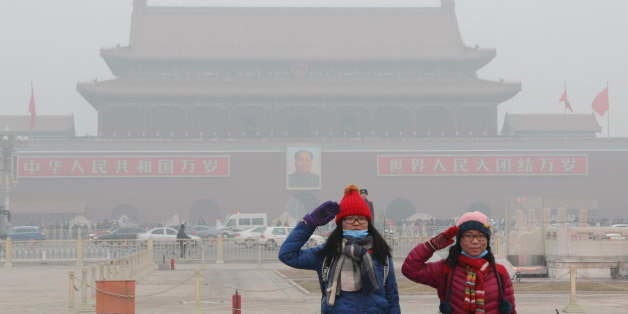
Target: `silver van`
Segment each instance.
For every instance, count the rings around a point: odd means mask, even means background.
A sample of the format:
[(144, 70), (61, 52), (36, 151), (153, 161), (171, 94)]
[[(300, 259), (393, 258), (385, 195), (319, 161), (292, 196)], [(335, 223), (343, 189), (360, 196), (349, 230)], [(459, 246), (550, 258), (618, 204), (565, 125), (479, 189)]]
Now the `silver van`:
[(268, 219), (266, 213), (239, 213), (231, 215), (225, 221), (224, 229), (226, 229), (234, 231), (238, 231), (255, 227), (264, 227), (268, 226)]

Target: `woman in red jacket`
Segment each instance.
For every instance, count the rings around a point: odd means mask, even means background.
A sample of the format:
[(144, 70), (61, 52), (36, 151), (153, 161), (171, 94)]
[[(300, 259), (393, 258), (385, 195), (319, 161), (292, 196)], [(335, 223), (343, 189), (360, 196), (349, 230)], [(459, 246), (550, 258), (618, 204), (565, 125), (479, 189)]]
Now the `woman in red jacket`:
[[(408, 255), (402, 267), (402, 273), (411, 280), (436, 288), (440, 301), (440, 312), (446, 314), (477, 314), (481, 313), (490, 314), (516, 314), (514, 293), (511, 280), (506, 269), (500, 264), (496, 263), (490, 247), (490, 240), (491, 232), (487, 216), (480, 212), (466, 212), (457, 220), (456, 224), (440, 234), (429, 240), (416, 246)], [(453, 237), (456, 237), (455, 245), (450, 246), (448, 258), (435, 262), (427, 262), (432, 256), (435, 251), (445, 248), (454, 242)]]

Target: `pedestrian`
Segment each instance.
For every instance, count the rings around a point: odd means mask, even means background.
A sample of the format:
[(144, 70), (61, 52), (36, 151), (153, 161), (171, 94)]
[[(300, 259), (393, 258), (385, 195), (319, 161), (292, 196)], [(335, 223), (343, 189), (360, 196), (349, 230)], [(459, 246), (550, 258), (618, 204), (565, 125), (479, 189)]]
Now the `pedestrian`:
[(180, 225), (176, 238), (179, 243), (180, 249), (180, 257), (183, 258), (185, 257), (186, 245), (186, 241), (187, 239), (191, 239), (191, 237), (186, 234), (184, 228), (185, 230), (185, 226), (184, 224), (180, 224)]
[(374, 208), (373, 202), (368, 199), (368, 191), (366, 188), (362, 188), (361, 190), (360, 188), (360, 194), (361, 196), (366, 202), (369, 207), (371, 215), (372, 218), (371, 223), (373, 223), (375, 217)]
[[(513, 286), (507, 271), (503, 265), (496, 263), (490, 247), (490, 240), (491, 232), (487, 216), (479, 211), (465, 213), (457, 220), (456, 224), (429, 240), (416, 246), (408, 255), (402, 267), (402, 273), (410, 280), (436, 288), (440, 302), (440, 312), (446, 314), (484, 313), (489, 314), (516, 314)], [(449, 254), (447, 258), (434, 262), (427, 262), (437, 250), (443, 249), (454, 243), (455, 238), (455, 244), (449, 248)]]
[[(295, 268), (316, 270), (322, 295), (321, 302), (321, 313), (352, 313), (393, 314), (400, 313), (399, 297), (390, 248), (380, 234), (371, 223), (372, 217), (368, 206), (359, 193), (358, 186), (350, 185), (345, 188), (344, 195), (339, 204), (333, 201), (327, 201), (304, 216), (302, 220), (293, 230), (280, 248), (279, 259), (287, 265)], [(335, 218), (336, 226), (325, 243), (317, 247), (302, 249), (317, 227), (325, 225)]]

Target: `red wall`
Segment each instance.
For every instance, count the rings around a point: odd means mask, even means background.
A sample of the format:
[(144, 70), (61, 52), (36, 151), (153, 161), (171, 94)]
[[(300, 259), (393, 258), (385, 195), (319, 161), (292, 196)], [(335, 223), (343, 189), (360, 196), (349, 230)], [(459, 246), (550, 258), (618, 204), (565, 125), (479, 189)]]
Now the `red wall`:
[[(340, 200), (345, 185), (352, 183), (367, 187), (378, 214), (382, 213), (389, 202), (396, 198), (404, 198), (412, 202), (418, 212), (424, 212), (440, 218), (450, 218), (476, 201), (490, 205), (494, 215), (500, 215), (511, 199), (520, 196), (545, 198), (548, 204), (556, 204), (556, 200), (563, 200), (568, 207), (582, 200), (597, 205), (602, 215), (613, 217), (624, 217), (628, 208), (628, 195), (625, 191), (628, 181), (628, 152), (595, 152), (587, 153), (589, 160), (589, 175), (582, 176), (378, 176), (376, 165), (377, 152), (347, 152), (323, 151), (322, 190), (308, 192), (319, 202), (329, 199)], [(189, 209), (196, 200), (207, 199), (217, 202), (224, 215), (237, 209), (243, 212), (268, 212), (272, 218), (284, 211), (291, 195), (301, 193), (286, 190), (286, 152), (226, 152), (231, 158), (231, 173), (230, 177), (204, 178), (136, 178), (20, 179), (12, 192), (12, 206), (26, 212), (50, 212), (47, 208), (28, 209), (29, 202), (83, 202), (86, 207), (86, 216), (93, 218), (108, 218), (113, 208), (121, 204), (128, 204), (138, 208), (146, 221), (162, 221), (176, 212), (184, 218), (189, 214)]]

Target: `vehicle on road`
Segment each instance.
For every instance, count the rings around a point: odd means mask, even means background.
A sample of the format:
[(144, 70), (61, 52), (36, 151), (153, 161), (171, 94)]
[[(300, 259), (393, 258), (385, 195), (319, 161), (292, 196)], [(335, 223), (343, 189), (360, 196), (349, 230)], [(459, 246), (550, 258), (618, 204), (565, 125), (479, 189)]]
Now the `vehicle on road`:
[(46, 236), (44, 232), (37, 226), (15, 226), (10, 228), (7, 235), (10, 239), (15, 241), (30, 240), (45, 240)]
[[(290, 232), (294, 229), (294, 227), (278, 226), (273, 227), (267, 227), (259, 237), (257, 242), (262, 245), (268, 249), (275, 249), (282, 245), (285, 241)], [(305, 245), (305, 247), (312, 247), (324, 244), (325, 240), (321, 235), (313, 234), (308, 240)]]
[(603, 238), (603, 239), (616, 240), (625, 240), (626, 238), (626, 237), (619, 233), (606, 233)]
[(253, 227), (240, 232), (236, 232), (233, 234), (233, 238), (236, 244), (244, 246), (248, 248), (252, 247), (258, 243), (258, 238), (267, 227), (261, 226)]
[(201, 238), (216, 238), (224, 232), (218, 228), (214, 226), (202, 225), (195, 225), (188, 228), (186, 228), (186, 233), (189, 235), (195, 235)]
[(614, 224), (610, 226), (613, 228), (628, 228), (628, 224)]
[(266, 213), (238, 213), (230, 216), (225, 220), (225, 229), (230, 229), (234, 231), (239, 231), (249, 229), (253, 227), (266, 227), (268, 220)]
[[(144, 232), (137, 235), (137, 239), (142, 240), (152, 239), (163, 240), (176, 240), (177, 233), (178, 233), (177, 229), (170, 227), (156, 227)], [(199, 241), (200, 237), (195, 235), (189, 235), (190, 239)]]
[(110, 232), (95, 236), (95, 240), (133, 240), (138, 238), (138, 234), (145, 232), (144, 228), (134, 227), (120, 227), (115, 229)]

